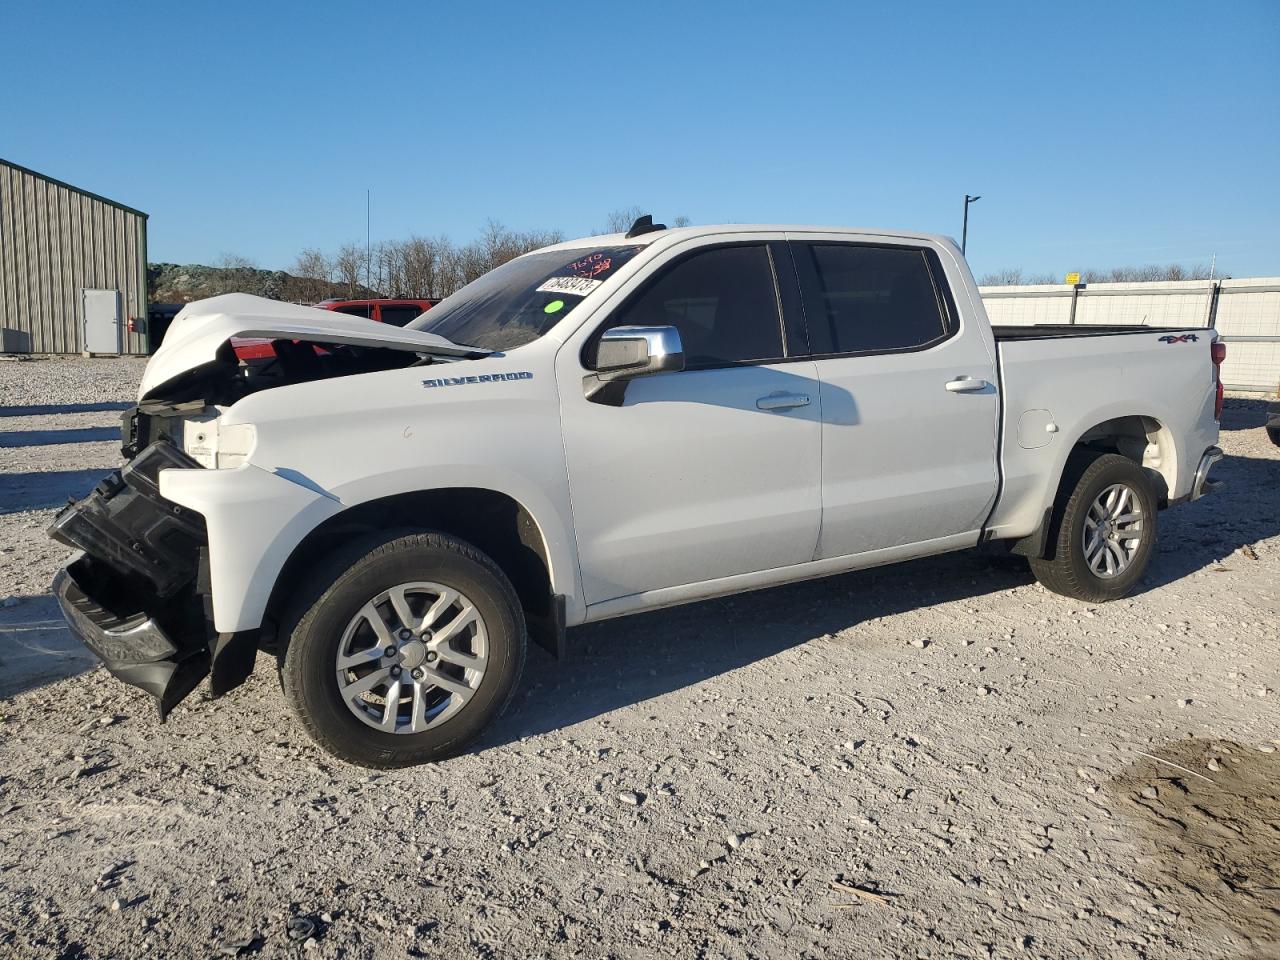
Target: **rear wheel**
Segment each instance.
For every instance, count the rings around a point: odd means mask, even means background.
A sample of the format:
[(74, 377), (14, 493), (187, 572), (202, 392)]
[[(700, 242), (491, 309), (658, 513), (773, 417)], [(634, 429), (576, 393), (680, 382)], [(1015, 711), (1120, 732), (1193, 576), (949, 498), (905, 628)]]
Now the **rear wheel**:
[(281, 674), (287, 698), (312, 737), (328, 751), (345, 760), (370, 767), (397, 767), (433, 761), (458, 753), (500, 714), (513, 695), (524, 663), (526, 641), (524, 617), (512, 586), (493, 561), (466, 543), (443, 534), (393, 534), (367, 543), (336, 560), (322, 580), (320, 595), (298, 612), (282, 661)]
[(1114, 454), (1101, 454), (1090, 462), (1076, 460), (1067, 479), (1075, 478), (1074, 484), (1065, 485), (1055, 511), (1053, 553), (1049, 559), (1033, 558), (1029, 561), (1036, 578), (1050, 591), (1081, 600), (1100, 603), (1126, 595), (1144, 574), (1155, 546), (1157, 504), (1152, 485), (1142, 468), (1127, 458)]

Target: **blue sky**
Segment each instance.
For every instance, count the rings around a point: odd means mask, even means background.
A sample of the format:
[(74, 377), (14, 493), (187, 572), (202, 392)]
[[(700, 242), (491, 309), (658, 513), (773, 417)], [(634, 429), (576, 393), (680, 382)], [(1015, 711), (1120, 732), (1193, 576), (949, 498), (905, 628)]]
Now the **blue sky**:
[(1280, 2), (981, 3), (535, 3), (68, 3), (25, 1), (7, 4), (0, 76), (0, 156), (148, 211), (151, 260), (211, 262), (227, 251), (286, 269), (303, 246), (331, 249), (365, 234), (365, 190), (372, 190), (373, 240), (442, 233), (466, 241), (491, 217), (515, 228), (558, 227), (570, 236), (590, 232), (611, 210), (638, 203), (662, 219), (682, 212), (697, 222), (790, 222), (893, 227), (959, 234), (963, 194), (983, 195), (971, 212), (970, 257), (978, 273), (1015, 266), (1036, 272), (1157, 262), (1218, 260), (1234, 276), (1280, 275)]

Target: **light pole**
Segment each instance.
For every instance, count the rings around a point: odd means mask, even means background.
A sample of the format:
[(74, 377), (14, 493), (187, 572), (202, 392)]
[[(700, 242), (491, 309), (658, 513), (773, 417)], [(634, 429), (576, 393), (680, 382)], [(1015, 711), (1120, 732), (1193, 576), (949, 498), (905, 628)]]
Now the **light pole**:
[(969, 205), (981, 199), (981, 195), (971, 196), (966, 193), (964, 199), (964, 211), (962, 233), (962, 254), (966, 252), (967, 242), (967, 228), (969, 212)]

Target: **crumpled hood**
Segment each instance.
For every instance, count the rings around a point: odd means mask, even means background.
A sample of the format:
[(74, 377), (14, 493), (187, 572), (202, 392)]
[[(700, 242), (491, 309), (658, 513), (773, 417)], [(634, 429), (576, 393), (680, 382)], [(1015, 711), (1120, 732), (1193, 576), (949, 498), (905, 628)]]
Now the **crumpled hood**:
[(216, 361), (218, 349), (233, 337), (255, 337), (374, 347), (449, 356), (466, 356), (489, 352), (473, 347), (458, 345), (435, 334), (401, 328), (332, 311), (286, 303), (234, 292), (186, 304), (169, 326), (163, 342), (148, 364), (139, 386), (139, 399), (143, 399), (175, 378), (195, 368)]

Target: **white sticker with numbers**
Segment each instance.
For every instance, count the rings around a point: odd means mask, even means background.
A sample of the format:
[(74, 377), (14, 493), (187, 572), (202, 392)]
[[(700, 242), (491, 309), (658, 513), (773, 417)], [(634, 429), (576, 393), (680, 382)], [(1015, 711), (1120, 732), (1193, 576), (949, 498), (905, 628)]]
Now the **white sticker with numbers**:
[(537, 288), (538, 292), (570, 295), (584, 297), (591, 293), (594, 289), (601, 285), (602, 281), (588, 278), (563, 276), (550, 278)]

